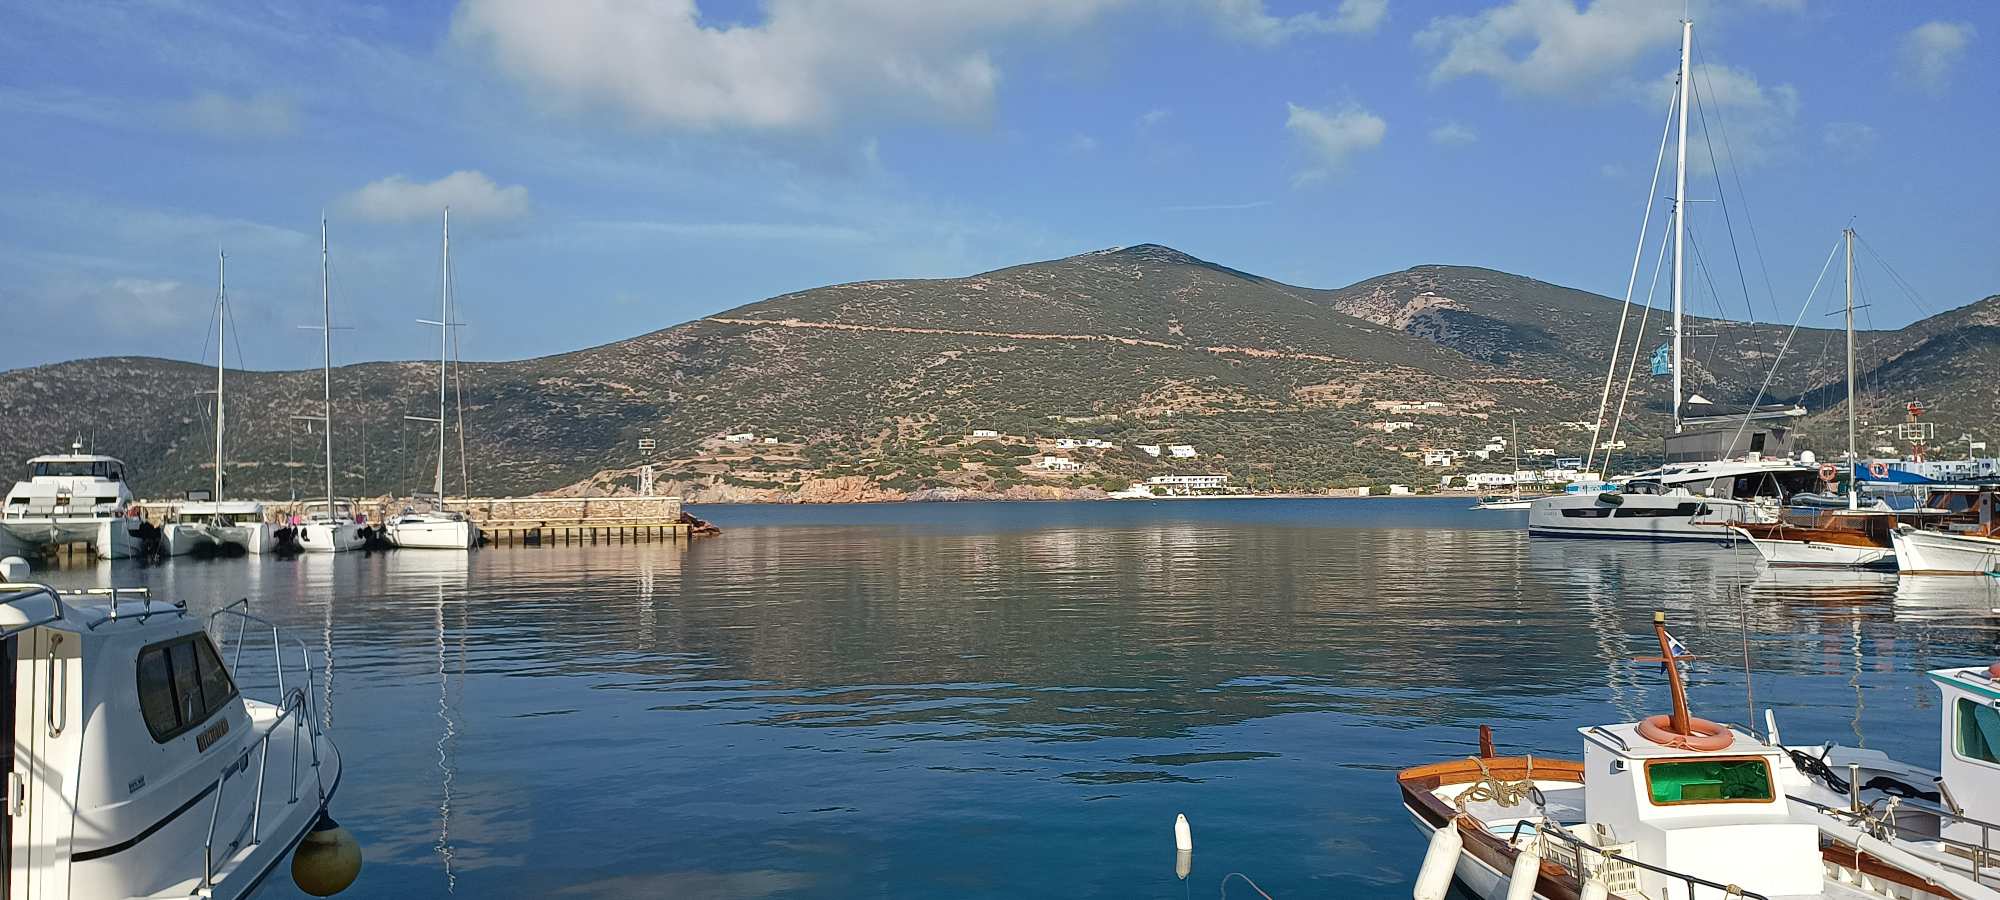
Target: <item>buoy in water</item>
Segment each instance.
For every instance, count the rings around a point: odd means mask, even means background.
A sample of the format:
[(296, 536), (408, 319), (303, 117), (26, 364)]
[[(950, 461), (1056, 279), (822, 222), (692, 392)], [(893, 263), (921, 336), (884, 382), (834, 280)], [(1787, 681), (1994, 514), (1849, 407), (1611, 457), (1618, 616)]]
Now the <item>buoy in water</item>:
[(1191, 850), (1177, 850), (1175, 856), (1175, 870), (1178, 880), (1186, 881), (1191, 871)]
[(342, 892), (355, 881), (362, 867), (362, 855), (358, 843), (347, 829), (339, 825), (323, 811), (310, 831), (302, 840), (293, 855), (292, 874), (296, 885), (307, 894), (323, 897)]
[(1530, 847), (1520, 851), (1513, 864), (1506, 896), (1507, 900), (1533, 900), (1540, 872), (1541, 856)]
[(17, 556), (10, 556), (0, 559), (0, 582), (14, 583), (22, 581), (29, 577), (30, 565), (24, 558)]
[(1463, 840), (1455, 821), (1449, 821), (1433, 833), (1413, 890), (1413, 900), (1444, 900), (1451, 884), (1463, 845)]
[(1174, 826), (1174, 832), (1175, 846), (1178, 851), (1191, 851), (1192, 847), (1191, 830), (1188, 820), (1184, 814), (1177, 814)]

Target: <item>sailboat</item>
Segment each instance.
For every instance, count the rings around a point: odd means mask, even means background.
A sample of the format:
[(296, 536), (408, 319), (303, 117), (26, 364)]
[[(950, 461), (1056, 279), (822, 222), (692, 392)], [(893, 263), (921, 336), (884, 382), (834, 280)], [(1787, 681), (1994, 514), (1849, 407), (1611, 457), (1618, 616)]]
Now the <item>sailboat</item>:
[(268, 553), (273, 549), (275, 528), (267, 522), (265, 509), (260, 502), (246, 500), (224, 501), (225, 369), (224, 344), (228, 314), (226, 295), (226, 255), (218, 252), (218, 268), (216, 385), (215, 389), (213, 487), (207, 499), (182, 502), (175, 510), (175, 520), (162, 527), (163, 543), (170, 556), (201, 550), (229, 552), (233, 550), (256, 554)]
[[(1533, 501), (1529, 506), (1528, 529), (1533, 536), (1729, 542), (1737, 538), (1724, 525), (1770, 520), (1779, 502), (1818, 483), (1814, 466), (1790, 459), (1791, 420), (1805, 415), (1801, 407), (1766, 406), (1730, 411), (1684, 391), (1683, 359), (1688, 127), (1691, 85), (1691, 27), (1684, 28), (1675, 104), (1678, 133), (1673, 210), (1671, 388), (1672, 432), (1665, 437), (1663, 466), (1604, 483), (1572, 482), (1563, 494)], [(1647, 231), (1642, 226), (1640, 250), (1635, 251), (1633, 274), (1635, 281)], [(1615, 344), (1611, 368), (1604, 393), (1608, 400), (1619, 347)]]
[[(1743, 522), (1731, 526), (1736, 533), (1749, 540), (1769, 565), (1854, 568), (1892, 565), (1897, 560), (1891, 536), (1898, 523), (1895, 514), (1885, 509), (1863, 509), (1859, 500), (1856, 425), (1853, 247), (1855, 234), (1852, 228), (1843, 230), (1846, 284), (1845, 313), (1847, 382), (1847, 465), (1848, 487), (1845, 509), (1819, 511), (1802, 521), (1783, 516), (1772, 522)], [(1829, 481), (1839, 472), (1830, 463), (1822, 468), (1822, 475)]]
[(422, 324), (438, 326), (440, 335), (440, 371), (438, 385), (438, 410), (436, 418), (412, 416), (406, 418), (437, 423), (438, 452), (433, 491), (428, 499), (433, 507), (426, 511), (407, 510), (390, 520), (386, 527), (389, 540), (399, 548), (424, 549), (467, 550), (477, 546), (480, 540), (480, 529), (461, 513), (450, 512), (445, 505), (446, 411), (447, 383), (450, 370), (450, 329), (455, 325), (450, 269), (449, 240), (449, 207), (443, 213), (443, 244), (444, 272), (438, 321), (418, 320)]
[(334, 475), (332, 434), (333, 408), (331, 397), (331, 350), (330, 279), (328, 259), (326, 219), (322, 216), (322, 278), (322, 324), (302, 327), (323, 332), (323, 416), (294, 416), (320, 422), (325, 436), (325, 500), (306, 504), (304, 521), (298, 526), (298, 539), (301, 547), (308, 552), (345, 552), (363, 546), (362, 526), (356, 520), (353, 502), (334, 497)]

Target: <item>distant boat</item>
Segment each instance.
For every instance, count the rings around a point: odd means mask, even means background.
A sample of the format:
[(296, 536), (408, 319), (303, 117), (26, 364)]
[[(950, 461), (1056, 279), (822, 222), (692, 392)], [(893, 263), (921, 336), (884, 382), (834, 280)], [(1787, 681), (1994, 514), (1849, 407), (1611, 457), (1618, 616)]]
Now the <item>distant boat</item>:
[(325, 497), (323, 501), (306, 506), (307, 514), (296, 530), (300, 547), (309, 552), (345, 552), (361, 547), (364, 542), (361, 525), (356, 519), (352, 502), (335, 498), (332, 432), (334, 407), (331, 398), (331, 337), (330, 294), (326, 220), (322, 216), (322, 325), (306, 326), (323, 332), (323, 415), (294, 417), (320, 421), (325, 439)]
[(1911, 524), (1900, 524), (1891, 534), (1899, 570), (1905, 574), (1947, 574), (2000, 575), (2000, 519), (1995, 516), (1996, 491), (1983, 489), (1972, 496), (1969, 509), (1960, 521), (1948, 520), (1938, 529), (1920, 528)]
[(169, 555), (179, 555), (205, 548), (226, 551), (231, 546), (256, 555), (273, 550), (275, 527), (268, 523), (264, 506), (254, 501), (224, 502), (224, 443), (226, 416), (224, 391), (226, 323), (229, 319), (226, 297), (225, 256), (218, 252), (218, 289), (216, 313), (217, 354), (214, 423), (213, 488), (207, 499), (184, 502), (175, 507), (174, 521), (162, 526), (164, 548)]
[(444, 211), (443, 242), (444, 274), (440, 302), (440, 312), (438, 321), (418, 320), (424, 324), (437, 325), (440, 333), (440, 370), (438, 382), (438, 409), (436, 418), (411, 416), (407, 418), (436, 423), (438, 431), (438, 454), (430, 510), (422, 511), (407, 510), (389, 520), (386, 526), (388, 539), (399, 548), (468, 550), (479, 545), (480, 529), (462, 513), (448, 511), (445, 501), (445, 467), (447, 447), (446, 406), (448, 376), (450, 371), (450, 329), (455, 325), (449, 250), (449, 208)]
[[(1531, 502), (1527, 527), (1533, 536), (1725, 542), (1736, 540), (1728, 525), (1769, 520), (1788, 496), (1811, 489), (1817, 481), (1815, 467), (1789, 459), (1791, 431), (1788, 421), (1805, 415), (1803, 408), (1776, 405), (1725, 411), (1697, 395), (1687, 396), (1683, 389), (1684, 248), (1686, 235), (1687, 143), (1691, 81), (1689, 48), (1684, 41), (1677, 84), (1678, 148), (1676, 158), (1673, 222), (1671, 389), (1672, 432), (1665, 438), (1665, 466), (1605, 483), (1572, 483), (1564, 494)], [(1605, 396), (1608, 400), (1619, 347), (1614, 344), (1613, 365), (1607, 373)]]

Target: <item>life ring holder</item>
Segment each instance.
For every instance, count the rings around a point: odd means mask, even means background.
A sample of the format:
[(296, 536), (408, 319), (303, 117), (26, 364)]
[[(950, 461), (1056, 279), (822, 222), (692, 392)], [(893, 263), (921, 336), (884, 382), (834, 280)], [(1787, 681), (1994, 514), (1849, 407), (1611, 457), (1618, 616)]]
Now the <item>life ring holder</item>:
[(1890, 470), (1886, 463), (1879, 461), (1873, 461), (1868, 464), (1867, 468), (1871, 478), (1878, 479), (1886, 478)]

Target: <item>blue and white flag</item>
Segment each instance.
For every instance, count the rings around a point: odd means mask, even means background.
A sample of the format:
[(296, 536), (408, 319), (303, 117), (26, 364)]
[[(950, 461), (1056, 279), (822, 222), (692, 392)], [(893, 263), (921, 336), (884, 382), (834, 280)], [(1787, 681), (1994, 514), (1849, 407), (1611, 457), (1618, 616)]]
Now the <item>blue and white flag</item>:
[(1654, 351), (1651, 358), (1651, 375), (1660, 376), (1671, 374), (1672, 368), (1669, 345), (1663, 344)]
[[(1668, 657), (1680, 657), (1690, 655), (1685, 645), (1676, 637), (1669, 632), (1667, 635), (1668, 639)], [(1666, 674), (1668, 662), (1661, 662), (1661, 674)]]

